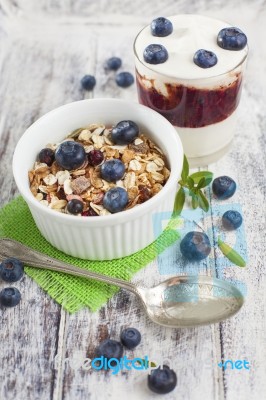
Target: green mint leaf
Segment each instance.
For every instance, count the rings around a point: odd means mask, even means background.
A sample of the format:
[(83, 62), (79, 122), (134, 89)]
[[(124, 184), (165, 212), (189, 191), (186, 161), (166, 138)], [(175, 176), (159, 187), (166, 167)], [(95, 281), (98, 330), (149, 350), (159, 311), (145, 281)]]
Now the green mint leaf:
[(189, 172), (189, 166), (188, 161), (184, 153), (183, 163), (183, 167), (182, 171), (181, 176), (183, 182), (186, 182)]
[(226, 258), (228, 258), (231, 262), (240, 267), (245, 267), (246, 265), (246, 261), (232, 248), (227, 244), (220, 239), (220, 237), (218, 237), (218, 246)]
[(204, 210), (206, 213), (209, 209), (209, 204), (208, 200), (205, 196), (201, 190), (198, 190), (198, 194), (199, 204), (200, 208)]
[(174, 209), (173, 211), (174, 215), (179, 215), (182, 211), (185, 201), (185, 192), (183, 187), (180, 187), (177, 193), (176, 193), (174, 205)]
[(194, 187), (195, 183), (193, 179), (189, 176), (188, 178), (187, 176), (187, 182), (189, 189), (195, 188)]
[(197, 185), (197, 189), (200, 189), (206, 186), (206, 180), (203, 176), (203, 178), (201, 178)]
[(197, 185), (201, 179), (204, 178), (208, 180), (208, 184), (212, 181), (213, 175), (213, 173), (209, 171), (198, 171), (200, 172), (196, 172), (190, 175), (190, 179), (191, 177)]
[(195, 209), (199, 206), (199, 203), (198, 196), (194, 194), (193, 196), (192, 194), (192, 208)]

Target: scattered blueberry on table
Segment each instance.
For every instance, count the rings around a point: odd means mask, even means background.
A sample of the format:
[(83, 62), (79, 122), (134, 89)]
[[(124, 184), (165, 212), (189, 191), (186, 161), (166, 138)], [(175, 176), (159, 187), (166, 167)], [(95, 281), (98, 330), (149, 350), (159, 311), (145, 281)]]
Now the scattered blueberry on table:
[(204, 232), (191, 231), (186, 234), (180, 243), (180, 249), (183, 257), (191, 261), (200, 261), (206, 258), (210, 253), (211, 249), (211, 245), (208, 237)]
[(123, 355), (123, 347), (121, 343), (115, 340), (109, 339), (105, 339), (107, 340), (102, 341), (96, 349), (96, 353), (97, 357), (101, 357), (102, 356), (108, 359), (115, 358), (120, 359)]
[(23, 275), (24, 271), (24, 267), (22, 262), (20, 260), (13, 258), (8, 258), (4, 260), (3, 260), (1, 264), (0, 265), (0, 275), (1, 279), (7, 282), (15, 282), (21, 279)]
[(129, 72), (121, 72), (117, 74), (115, 78), (116, 83), (119, 87), (126, 88), (130, 86), (134, 83), (134, 79), (133, 75)]
[(54, 161), (55, 157), (54, 152), (52, 149), (48, 148), (45, 148), (41, 150), (38, 156), (39, 160), (39, 162), (44, 163), (45, 163), (49, 166), (51, 166)]
[(112, 128), (111, 135), (112, 141), (116, 144), (121, 145), (125, 145), (131, 143), (138, 137), (139, 133), (139, 129), (138, 125), (134, 122), (130, 120), (126, 120), (124, 121), (120, 121), (116, 126)]
[(202, 68), (208, 68), (212, 67), (217, 64), (217, 60), (218, 61), (216, 54), (211, 51), (210, 51), (203, 49), (198, 49), (194, 55), (193, 60), (196, 65)]
[(77, 199), (71, 199), (67, 204), (67, 211), (71, 214), (76, 215), (82, 213), (83, 209), (84, 206), (82, 201)]
[(106, 65), (107, 69), (111, 70), (116, 71), (121, 67), (122, 63), (122, 62), (121, 58), (117, 57), (113, 57), (109, 58), (106, 62)]
[(230, 230), (234, 230), (240, 227), (242, 223), (243, 220), (241, 214), (237, 211), (231, 210), (229, 210), (225, 212), (222, 217), (222, 223), (225, 229)]
[(97, 166), (97, 165), (101, 164), (104, 159), (104, 155), (102, 151), (95, 149), (93, 150), (91, 150), (88, 154), (88, 160), (89, 164), (93, 166)]
[(234, 27), (228, 27), (230, 28), (225, 28), (221, 30), (218, 34), (217, 39), (217, 44), (222, 48), (226, 50), (232, 50), (236, 51), (241, 50), (246, 46), (247, 42), (247, 38), (245, 34), (238, 28)]
[(13, 307), (17, 305), (20, 301), (21, 300), (21, 296), (20, 292), (17, 288), (13, 287), (6, 287), (8, 288), (4, 288), (0, 293), (0, 304), (5, 307)]
[(151, 22), (151, 32), (153, 36), (162, 37), (164, 37), (170, 35), (173, 31), (173, 26), (171, 21), (166, 18), (162, 17), (158, 17)]
[(166, 49), (163, 45), (157, 44), (149, 44), (145, 49), (143, 55), (145, 62), (149, 63), (150, 64), (157, 64), (164, 63), (168, 58), (168, 53)]
[(131, 349), (135, 348), (141, 341), (141, 335), (139, 331), (135, 328), (125, 328), (121, 333), (121, 334), (120, 338), (122, 343), (126, 348)]
[(94, 76), (92, 75), (85, 75), (81, 80), (81, 85), (83, 89), (89, 91), (93, 90), (96, 84), (96, 80)]
[(128, 202), (128, 194), (126, 190), (124, 188), (120, 187), (116, 187), (109, 189), (105, 194), (103, 200), (103, 205), (109, 212), (114, 213), (121, 211), (125, 208)]
[(235, 181), (231, 178), (227, 176), (221, 176), (214, 179), (212, 185), (212, 190), (214, 195), (219, 199), (227, 199), (231, 197), (232, 197), (236, 190), (236, 185)]
[(55, 152), (55, 159), (59, 166), (67, 170), (73, 170), (81, 167), (85, 161), (87, 156), (83, 146), (79, 143), (74, 141), (65, 141), (61, 143), (58, 147)]
[(167, 366), (165, 365), (164, 364), (162, 368), (158, 368), (151, 371), (151, 374), (148, 375), (148, 386), (150, 390), (156, 393), (161, 394), (165, 394), (171, 392), (176, 387), (177, 383), (177, 377), (175, 372)]
[(120, 160), (115, 158), (106, 161), (101, 165), (100, 169), (101, 177), (105, 180), (109, 182), (115, 182), (121, 179), (123, 176), (125, 172), (125, 167), (124, 163)]

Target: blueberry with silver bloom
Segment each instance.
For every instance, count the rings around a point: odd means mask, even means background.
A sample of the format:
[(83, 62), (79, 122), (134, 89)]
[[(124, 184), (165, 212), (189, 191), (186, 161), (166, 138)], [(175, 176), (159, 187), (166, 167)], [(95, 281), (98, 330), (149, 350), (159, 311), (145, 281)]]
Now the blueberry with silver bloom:
[(222, 29), (218, 34), (217, 39), (217, 44), (222, 48), (226, 50), (238, 51), (241, 50), (246, 46), (247, 42), (247, 38), (246, 36), (239, 28), (235, 27), (230, 27)]
[(206, 258), (209, 254), (211, 250), (211, 245), (208, 237), (204, 232), (191, 231), (186, 234), (180, 243), (180, 249), (183, 257), (191, 261), (200, 261)]
[(130, 86), (134, 83), (134, 79), (133, 75), (129, 72), (121, 72), (117, 74), (115, 78), (116, 83), (119, 87), (126, 88)]
[(130, 120), (123, 120), (125, 121), (120, 121), (111, 131), (111, 135), (112, 141), (116, 144), (121, 145), (125, 145), (131, 143), (138, 137), (139, 133), (139, 129), (138, 125), (134, 122)]
[(90, 75), (85, 75), (81, 80), (81, 84), (82, 88), (88, 91), (92, 91), (96, 84), (96, 80), (94, 76)]
[(126, 206), (128, 202), (128, 195), (127, 191), (123, 188), (119, 187), (114, 187), (107, 191), (104, 196), (103, 201), (103, 205), (110, 213), (114, 213), (122, 211)]
[(217, 60), (218, 61), (216, 54), (211, 51), (210, 51), (203, 49), (198, 49), (194, 55), (193, 60), (196, 65), (202, 68), (208, 68), (212, 67), (217, 64)]
[(73, 141), (68, 140), (61, 143), (58, 147), (55, 152), (55, 159), (59, 166), (67, 170), (72, 170), (80, 168), (84, 163), (86, 159), (86, 153), (84, 148), (80, 143)]
[(19, 260), (15, 258), (6, 258), (8, 259), (4, 259), (0, 265), (0, 275), (1, 279), (7, 282), (15, 282), (21, 279), (23, 275), (24, 271), (24, 267), (23, 263)]
[(121, 333), (120, 338), (122, 343), (126, 348), (131, 349), (135, 348), (141, 341), (141, 335), (139, 331), (135, 328), (125, 328)]
[(148, 386), (150, 390), (156, 393), (161, 394), (166, 394), (172, 391), (176, 387), (177, 383), (177, 377), (175, 372), (166, 365), (163, 365), (162, 369), (161, 367), (160, 367), (151, 371), (151, 374), (148, 375)]
[(163, 45), (157, 44), (149, 44), (145, 49), (143, 55), (145, 63), (146, 62), (150, 64), (157, 64), (164, 63), (168, 58), (168, 53), (166, 49)]
[(214, 179), (212, 185), (212, 190), (214, 195), (219, 199), (227, 199), (231, 197), (232, 197), (236, 190), (236, 184), (234, 180), (228, 176), (221, 176)]
[(125, 172), (125, 166), (123, 162), (121, 160), (117, 159), (112, 159), (105, 161), (100, 167), (100, 171), (101, 177), (105, 180), (109, 182), (115, 182), (121, 179), (123, 176)]
[(20, 292), (17, 288), (13, 287), (6, 287), (8, 288), (4, 288), (0, 293), (0, 304), (5, 307), (13, 307), (17, 305), (20, 301), (21, 300), (21, 296)]
[(173, 26), (171, 21), (166, 18), (162, 17), (158, 17), (151, 22), (151, 32), (153, 36), (162, 37), (164, 37), (170, 35), (173, 31)]
[(103, 356), (104, 357), (109, 360), (109, 359), (113, 358), (120, 359), (123, 355), (123, 347), (121, 343), (115, 340), (110, 339), (106, 339), (100, 343), (96, 349), (96, 356), (99, 357)]
[(121, 58), (117, 57), (113, 57), (109, 58), (106, 62), (106, 65), (107, 69), (115, 71), (119, 69), (121, 67), (122, 63), (122, 62)]
[(242, 223), (243, 220), (241, 214), (237, 211), (233, 210), (229, 210), (225, 212), (222, 217), (222, 223), (225, 229), (230, 230), (234, 230), (240, 227)]

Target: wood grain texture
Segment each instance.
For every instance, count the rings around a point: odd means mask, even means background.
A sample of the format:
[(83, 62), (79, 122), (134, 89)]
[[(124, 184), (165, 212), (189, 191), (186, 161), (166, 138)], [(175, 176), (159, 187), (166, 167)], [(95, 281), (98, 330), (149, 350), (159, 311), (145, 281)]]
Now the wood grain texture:
[[(159, 398), (148, 390), (146, 384), (147, 374), (141, 371), (120, 372), (116, 377), (109, 372), (84, 371), (79, 364), (87, 357), (94, 358), (96, 345), (107, 336), (118, 340), (122, 328), (129, 326), (138, 327), (142, 334), (142, 342), (135, 350), (125, 352), (128, 358), (148, 356), (151, 360), (166, 359), (178, 374), (178, 384), (175, 391), (163, 397), (167, 399), (197, 400), (203, 398), (207, 400), (259, 400), (265, 398), (266, 388), (265, 360), (266, 356), (266, 280), (264, 256), (265, 252), (265, 141), (266, 121), (265, 114), (266, 92), (263, 84), (266, 73), (266, 50), (261, 38), (265, 37), (266, 2), (262, 0), (249, 1), (243, 0), (224, 4), (221, 0), (189, 2), (184, 0), (132, 1), (39, 0), (0, 0), (0, 69), (1, 73), (0, 92), (1, 105), (0, 120), (0, 205), (4, 205), (18, 194), (11, 174), (12, 155), (17, 141), (27, 127), (43, 114), (62, 104), (84, 98), (85, 94), (80, 90), (80, 78), (87, 73), (95, 74), (97, 82), (94, 92), (85, 97), (115, 97), (137, 100), (135, 85), (126, 90), (117, 87), (114, 81), (114, 74), (105, 72), (103, 65), (108, 57), (115, 55), (123, 58), (123, 70), (134, 72), (132, 45), (136, 33), (155, 16), (189, 12), (209, 15), (234, 22), (248, 34), (250, 54), (243, 94), (239, 110), (239, 122), (233, 148), (223, 159), (209, 167), (217, 176), (227, 174), (235, 179), (239, 188), (229, 203), (241, 203), (243, 212), (249, 260), (247, 269), (232, 267), (218, 273), (220, 277), (242, 281), (247, 287), (246, 304), (238, 315), (224, 323), (195, 329), (170, 329), (158, 327), (148, 320), (136, 298), (122, 290), (98, 312), (92, 314), (87, 309), (70, 316), (27, 277), (15, 285), (22, 291), (23, 301), (14, 309), (0, 309), (1, 320), (0, 337), (0, 399), (59, 400), (115, 399), (125, 394), (129, 400)], [(162, 280), (158, 262), (154, 261), (134, 277), (134, 281), (150, 286)], [(222, 370), (216, 364), (227, 359), (247, 359), (251, 365), (250, 371)], [(209, 274), (214, 273), (211, 262), (206, 262), (202, 273)], [(220, 204), (210, 197), (213, 211)], [(213, 216), (209, 224), (216, 224)], [(0, 289), (7, 286), (0, 281)], [(185, 268), (177, 265), (177, 271)]]

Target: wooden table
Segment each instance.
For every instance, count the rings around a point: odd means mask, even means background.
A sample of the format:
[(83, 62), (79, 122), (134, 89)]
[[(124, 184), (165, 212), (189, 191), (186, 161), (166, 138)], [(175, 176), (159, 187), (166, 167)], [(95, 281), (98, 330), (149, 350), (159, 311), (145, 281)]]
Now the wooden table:
[[(134, 296), (122, 291), (97, 313), (85, 309), (73, 315), (68, 314), (28, 277), (16, 284), (23, 294), (23, 300), (19, 306), (12, 309), (0, 309), (1, 320), (0, 353), (0, 400), (54, 400), (117, 399), (124, 395), (129, 399), (149, 399), (158, 397), (148, 390), (146, 385), (147, 373), (142, 371), (130, 371), (112, 375), (106, 372), (84, 371), (78, 364), (87, 357), (93, 358), (95, 346), (106, 337), (119, 338), (120, 330), (127, 326), (138, 327), (142, 334), (142, 344), (133, 352), (127, 352), (129, 359), (147, 354), (152, 359), (167, 358), (178, 376), (178, 387), (163, 399), (198, 400), (203, 398), (207, 400), (258, 400), (266, 398), (266, 306), (266, 278), (263, 258), (265, 250), (265, 138), (266, 122), (265, 113), (266, 95), (265, 86), (266, 64), (265, 36), (266, 4), (263, 0), (226, 2), (219, 0), (209, 2), (204, 0), (187, 2), (182, 0), (140, 1), (66, 1), (0, 0), (0, 65), (1, 75), (0, 94), (1, 98), (0, 123), (0, 205), (5, 205), (18, 194), (11, 170), (12, 156), (16, 143), (27, 127), (46, 112), (60, 105), (84, 98), (84, 94), (80, 88), (80, 79), (86, 73), (94, 74), (98, 81), (92, 97), (113, 97), (136, 100), (136, 88), (121, 89), (116, 86), (112, 72), (107, 74), (103, 67), (105, 59), (115, 55), (123, 58), (123, 70), (134, 72), (132, 45), (136, 33), (155, 16), (183, 13), (200, 13), (231, 21), (245, 31), (249, 38), (250, 54), (244, 89), (239, 110), (239, 122), (232, 150), (222, 159), (208, 168), (218, 176), (227, 174), (237, 180), (238, 190), (229, 202), (242, 204), (249, 260), (247, 268), (232, 267), (226, 270), (223, 277), (242, 281), (247, 287), (246, 303), (240, 313), (223, 323), (192, 329), (169, 329), (156, 326), (147, 319)], [(156, 260), (134, 277), (134, 281), (150, 286), (161, 280)], [(251, 370), (221, 369), (217, 364), (228, 359), (249, 361)], [(72, 360), (72, 368), (64, 361), (66, 357)], [(204, 273), (212, 273), (208, 262)], [(211, 197), (212, 209), (217, 205)], [(57, 354), (58, 366), (53, 362)], [(78, 360), (77, 365), (73, 365), (73, 360)], [(1, 289), (6, 285), (0, 282)]]

